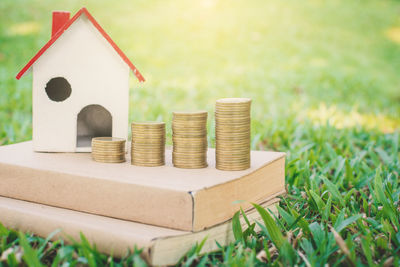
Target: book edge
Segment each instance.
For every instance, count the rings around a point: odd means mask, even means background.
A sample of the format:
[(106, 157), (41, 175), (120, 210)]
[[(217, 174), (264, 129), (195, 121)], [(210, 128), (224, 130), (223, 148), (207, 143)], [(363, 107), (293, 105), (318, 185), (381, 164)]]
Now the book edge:
[[(198, 223), (199, 219), (199, 212), (195, 212), (197, 207), (196, 204), (199, 195), (204, 194), (209, 190), (213, 190), (219, 187), (225, 187), (231, 185), (235, 183), (240, 183), (243, 179), (248, 178), (255, 176), (257, 172), (265, 172), (268, 167), (277, 162), (283, 160), (282, 165), (283, 163), (283, 175), (278, 179), (282, 179), (281, 184), (277, 190), (273, 192), (269, 192), (266, 198), (268, 199), (275, 195), (278, 196), (286, 191), (285, 186), (285, 166), (286, 156), (285, 158), (286, 153), (282, 152), (276, 152), (281, 154), (281, 156), (269, 162), (264, 164), (259, 168), (250, 173), (233, 180), (220, 184), (210, 187), (204, 188), (195, 192), (192, 192), (193, 198), (193, 204), (194, 206), (192, 211), (193, 215), (193, 224), (192, 231), (196, 232), (201, 231), (210, 227)], [(248, 206), (244, 209), (246, 210), (251, 209), (249, 201), (243, 203)], [(255, 200), (252, 202), (261, 203), (266, 199), (261, 199)], [(222, 220), (224, 221), (217, 222), (217, 225), (222, 222), (227, 220)]]
[[(233, 232), (231, 225), (232, 219), (229, 220), (217, 225), (198, 232), (191, 232), (175, 236), (158, 237), (152, 240), (152, 248), (149, 255), (149, 263), (156, 266), (163, 265), (172, 265), (177, 263), (185, 253), (191, 249), (193, 245), (202, 241), (206, 237), (208, 237), (203, 246), (201, 253), (202, 254), (218, 250), (215, 242), (218, 241), (219, 244), (223, 246), (228, 244), (234, 241)], [(262, 207), (273, 212), (274, 215), (277, 215), (277, 210), (276, 206), (279, 205), (280, 198), (275, 197), (261, 204)], [(246, 215), (251, 223), (261, 220), (261, 217), (253, 207), (252, 209), (245, 211)], [(182, 253), (173, 253), (170, 251), (165, 252), (164, 249), (173, 247), (172, 243), (179, 242), (182, 248), (180, 248), (181, 252), (184, 250), (186, 251)], [(240, 222), (242, 227), (247, 225), (243, 217), (240, 217)], [(261, 230), (256, 224), (256, 232)], [(213, 234), (216, 238), (208, 238)], [(190, 239), (194, 239), (191, 241), (187, 241)], [(187, 246), (189, 242), (192, 244)], [(214, 239), (219, 238), (219, 241)], [(174, 255), (181, 255), (179, 256), (172, 256)], [(164, 255), (167, 254), (168, 258)]]

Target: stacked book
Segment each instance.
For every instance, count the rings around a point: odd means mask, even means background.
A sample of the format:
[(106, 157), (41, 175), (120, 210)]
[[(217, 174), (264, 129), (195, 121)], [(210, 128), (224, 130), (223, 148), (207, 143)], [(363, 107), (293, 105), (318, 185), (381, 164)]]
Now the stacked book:
[(242, 208), (247, 211), (250, 218), (257, 219), (258, 215), (252, 208), (251, 202), (260, 204), (273, 211), (279, 196), (284, 193), (284, 176), (285, 154), (279, 152), (251, 151), (251, 168), (240, 171), (222, 171), (215, 168), (215, 150), (208, 149), (208, 167), (199, 169), (188, 169), (174, 168), (172, 164), (172, 151), (167, 150), (165, 154), (165, 165), (151, 168), (131, 165), (128, 158), (124, 164), (103, 164), (92, 160), (90, 154), (78, 153), (33, 153), (31, 141), (0, 147), (0, 222), (7, 227), (30, 232), (45, 237), (56, 230), (61, 229), (60, 233), (53, 238), (68, 236), (78, 239), (81, 231), (102, 252), (122, 257), (130, 250), (143, 247), (143, 254), (151, 265), (167, 265), (176, 263), (194, 244), (199, 243), (207, 237), (202, 252), (217, 250), (216, 240), (220, 245), (225, 245), (234, 240), (230, 221), (235, 212)]

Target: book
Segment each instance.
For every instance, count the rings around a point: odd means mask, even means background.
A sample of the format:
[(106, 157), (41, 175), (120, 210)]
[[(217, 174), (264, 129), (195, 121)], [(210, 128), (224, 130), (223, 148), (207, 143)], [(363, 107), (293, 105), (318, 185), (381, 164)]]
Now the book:
[(31, 141), (0, 147), (0, 196), (13, 198), (63, 208), (126, 220), (133, 221), (186, 231), (200, 231), (231, 219), (240, 206), (245, 210), (251, 208), (250, 202), (258, 204), (285, 192), (284, 181), (285, 152), (251, 151), (251, 167), (243, 171), (223, 171), (215, 169), (215, 149), (208, 149), (208, 167), (201, 169), (182, 169), (173, 167), (171, 161), (171, 150), (166, 150), (166, 165), (158, 167), (143, 167), (131, 165), (129, 155), (125, 163), (114, 164), (94, 162), (89, 153), (43, 153), (33, 152)]
[[(217, 242), (224, 247), (234, 241), (231, 220), (198, 232), (192, 232), (177, 230), (128, 221), (97, 215), (18, 200), (4, 197), (0, 197), (0, 221), (5, 227), (35, 234), (44, 238), (58, 230), (52, 238), (54, 240), (61, 238), (70, 243), (72, 238), (78, 241), (82, 232), (91, 244), (95, 244), (98, 251), (121, 258), (136, 247), (142, 249), (142, 254), (150, 265), (172, 265), (177, 263), (196, 243), (200, 244), (205, 238), (201, 253), (205, 253), (218, 250)], [(265, 208), (276, 214), (276, 209), (279, 199), (273, 198), (261, 205)], [(260, 215), (252, 208), (246, 214), (250, 222), (261, 221)], [(242, 217), (241, 222), (243, 229), (247, 227)]]

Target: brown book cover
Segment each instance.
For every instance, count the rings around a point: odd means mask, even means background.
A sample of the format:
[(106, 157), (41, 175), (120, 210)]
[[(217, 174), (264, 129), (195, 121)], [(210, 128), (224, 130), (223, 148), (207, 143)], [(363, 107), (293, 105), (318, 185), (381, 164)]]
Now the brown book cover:
[(208, 167), (201, 169), (180, 169), (172, 166), (170, 149), (166, 151), (166, 165), (158, 167), (143, 167), (130, 165), (129, 154), (126, 162), (119, 164), (109, 164), (92, 161), (90, 153), (38, 153), (32, 151), (32, 141), (0, 147), (0, 196), (7, 197), (121, 219), (188, 231), (199, 231), (230, 219), (241, 205), (245, 210), (250, 208), (250, 202), (261, 203), (284, 192), (284, 174), (285, 152), (251, 151), (251, 168), (243, 171), (220, 171), (215, 168), (215, 149), (208, 149)]
[[(111, 254), (116, 257), (122, 257), (135, 248), (143, 249), (143, 255), (150, 265), (169, 265), (176, 264), (196, 243), (200, 244), (206, 237), (201, 253), (205, 253), (218, 250), (217, 241), (222, 247), (234, 241), (232, 225), (230, 220), (202, 231), (194, 233), (127, 221), (55, 207), (2, 197), (0, 197), (0, 223), (9, 228), (26, 232), (30, 232), (45, 238), (55, 231), (59, 231), (52, 239), (62, 238), (68, 243), (71, 237), (78, 242), (81, 232), (102, 253)], [(276, 214), (277, 198), (273, 198), (261, 205)], [(250, 222), (261, 221), (259, 214), (253, 209), (246, 212)], [(241, 223), (244, 229), (246, 224), (241, 217)]]

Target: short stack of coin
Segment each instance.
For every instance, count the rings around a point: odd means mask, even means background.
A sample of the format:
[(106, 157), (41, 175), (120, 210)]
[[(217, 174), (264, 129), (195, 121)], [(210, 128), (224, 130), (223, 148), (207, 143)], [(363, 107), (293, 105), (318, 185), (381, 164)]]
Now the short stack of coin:
[(250, 127), (251, 118), (250, 117), (251, 99), (247, 98), (225, 98), (216, 101), (215, 120), (216, 155), (216, 168), (222, 170), (244, 170), (250, 167), (250, 136), (251, 132)]
[(173, 148), (172, 157), (174, 167), (191, 169), (198, 168), (203, 168), (207, 167), (207, 117), (208, 113), (205, 111), (197, 111), (195, 112), (173, 112), (172, 128), (173, 132)]
[(165, 165), (165, 122), (133, 122), (131, 125), (132, 134), (131, 153), (131, 164), (141, 166), (148, 166), (148, 167)]
[(125, 162), (125, 150), (126, 140), (122, 138), (110, 137), (96, 137), (92, 139), (92, 159), (98, 162), (109, 163), (120, 163)]

